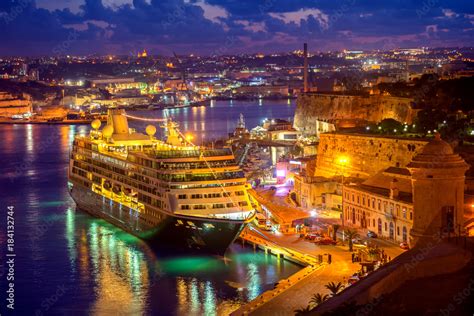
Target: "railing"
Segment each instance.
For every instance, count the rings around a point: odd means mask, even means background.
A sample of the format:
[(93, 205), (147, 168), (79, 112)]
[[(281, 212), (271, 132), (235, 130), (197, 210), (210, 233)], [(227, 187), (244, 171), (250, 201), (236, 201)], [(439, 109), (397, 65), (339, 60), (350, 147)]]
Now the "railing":
[(155, 158), (159, 159), (178, 158), (195, 158), (203, 156), (203, 157), (226, 156), (232, 156), (233, 154), (230, 148), (225, 148), (223, 149), (217, 149), (201, 150), (203, 151), (197, 150), (150, 150), (150, 154)]

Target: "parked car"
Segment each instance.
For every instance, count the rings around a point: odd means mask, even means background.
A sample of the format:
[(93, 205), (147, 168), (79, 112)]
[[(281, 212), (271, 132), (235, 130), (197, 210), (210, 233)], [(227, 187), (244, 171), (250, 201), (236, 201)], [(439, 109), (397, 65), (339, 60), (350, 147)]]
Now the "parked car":
[(310, 233), (306, 235), (305, 238), (306, 239), (310, 241), (316, 240), (314, 239), (319, 236), (317, 236), (317, 235), (313, 233)]
[(353, 240), (352, 238), (352, 243), (355, 244), (363, 244), (363, 240), (360, 238), (354, 238)]
[(405, 249), (403, 250), (408, 250), (409, 248), (409, 246), (407, 242), (403, 242), (401, 243), (400, 244), (400, 248)]
[(367, 233), (367, 237), (372, 238), (376, 238), (378, 237), (376, 233), (372, 231), (369, 230)]

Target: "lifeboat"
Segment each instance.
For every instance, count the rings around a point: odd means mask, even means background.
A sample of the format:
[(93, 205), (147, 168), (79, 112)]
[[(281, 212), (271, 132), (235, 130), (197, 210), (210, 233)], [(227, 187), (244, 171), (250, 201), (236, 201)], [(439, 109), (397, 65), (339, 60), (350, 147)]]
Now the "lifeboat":
[(104, 181), (103, 187), (105, 188), (103, 189), (110, 190), (112, 186), (110, 182), (111, 181)]
[(121, 186), (119, 185), (115, 185), (114, 187), (113, 185), (112, 191), (116, 194), (120, 194), (122, 190), (121, 191)]

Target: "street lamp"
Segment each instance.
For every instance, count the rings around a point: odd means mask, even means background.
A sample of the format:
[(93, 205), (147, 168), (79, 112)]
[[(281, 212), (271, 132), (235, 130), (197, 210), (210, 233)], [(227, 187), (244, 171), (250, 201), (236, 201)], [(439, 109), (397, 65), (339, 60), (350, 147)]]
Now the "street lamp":
[(342, 197), (341, 195), (342, 200), (341, 204), (342, 210), (342, 215), (341, 213), (342, 219), (342, 224), (343, 242), (345, 238), (344, 229), (344, 167), (349, 164), (349, 158), (346, 156), (342, 156), (338, 158), (338, 163), (341, 167), (342, 171), (342, 178), (341, 182), (342, 188)]

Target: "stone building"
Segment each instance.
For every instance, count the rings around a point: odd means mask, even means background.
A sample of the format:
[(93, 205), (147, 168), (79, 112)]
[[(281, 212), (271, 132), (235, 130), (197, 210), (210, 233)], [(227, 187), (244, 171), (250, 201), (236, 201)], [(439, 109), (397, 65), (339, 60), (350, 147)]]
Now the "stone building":
[[(387, 136), (364, 134), (334, 133), (326, 133), (320, 135), (320, 141), (318, 147), (315, 176), (332, 177), (343, 174), (349, 176), (361, 178), (367, 178), (374, 175), (378, 172), (392, 166), (403, 168), (409, 163), (416, 154), (420, 153), (423, 147), (427, 144), (426, 140), (411, 138), (391, 137)], [(341, 156), (348, 159), (349, 163), (343, 167), (337, 163)]]
[(464, 233), (466, 220), (464, 216), (464, 203), (465, 173), (470, 167), (458, 154), (454, 154), (452, 147), (441, 139), (438, 133), (433, 141), (424, 147), (422, 152), (413, 159), (408, 166), (412, 177), (413, 195), (413, 202), (415, 210), (415, 218), (413, 228), (411, 232), (411, 244), (420, 244), (432, 242), (433, 238), (439, 234), (460, 234)]
[(385, 119), (394, 119), (400, 122), (411, 124), (416, 115), (416, 111), (413, 107), (414, 99), (379, 95), (364, 96), (358, 95), (344, 95), (317, 93), (304, 93), (298, 97), (294, 119), (294, 126), (303, 133), (313, 135), (317, 134), (317, 128), (316, 121), (325, 121), (337, 124), (339, 121), (350, 120), (357, 120), (361, 122), (372, 122), (377, 123)]
[(0, 92), (0, 117), (6, 117), (10, 118), (15, 115), (23, 115), (32, 112), (32, 101), (30, 96), (25, 94), (19, 96), (15, 96), (9, 93), (5, 92)]
[(357, 185), (348, 184), (343, 187), (343, 211), (344, 225), (353, 226), (373, 231), (392, 240), (410, 242), (411, 246), (432, 242), (440, 234), (445, 235), (465, 234), (465, 224), (469, 222), (465, 215), (464, 200), (465, 173), (469, 167), (465, 161), (458, 155), (453, 153), (452, 147), (437, 136), (423, 147), (421, 152), (414, 156), (406, 168), (389, 167)]
[(343, 194), (343, 217), (345, 226), (352, 226), (376, 232), (380, 236), (399, 242), (403, 241), (408, 242), (409, 232), (413, 225), (413, 204), (411, 178), (409, 170), (404, 168), (389, 167), (357, 185), (351, 184), (344, 185)]

